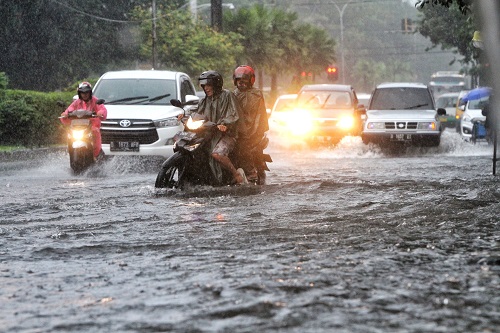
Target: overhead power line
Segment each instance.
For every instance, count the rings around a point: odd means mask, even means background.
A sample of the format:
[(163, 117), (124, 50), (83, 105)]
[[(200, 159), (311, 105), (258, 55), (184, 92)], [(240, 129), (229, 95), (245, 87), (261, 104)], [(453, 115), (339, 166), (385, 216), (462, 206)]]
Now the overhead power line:
[(111, 19), (104, 17), (93, 15), (73, 7), (65, 3), (55, 0), (51, 0), (51, 2), (55, 3), (68, 9), (75, 12), (85, 16), (91, 17), (98, 20), (117, 23), (139, 23), (151, 21), (156, 20), (163, 17), (166, 17), (167, 15), (160, 16), (156, 16), (155, 20), (153, 18), (141, 20), (121, 20)]

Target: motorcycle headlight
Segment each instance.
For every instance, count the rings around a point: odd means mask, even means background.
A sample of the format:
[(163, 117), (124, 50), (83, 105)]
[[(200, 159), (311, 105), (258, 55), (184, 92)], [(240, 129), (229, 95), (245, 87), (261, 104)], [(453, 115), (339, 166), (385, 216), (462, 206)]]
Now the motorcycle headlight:
[(192, 129), (190, 130), (195, 130), (202, 126), (203, 122), (204, 124), (204, 119), (195, 121), (190, 117), (186, 123), (187, 128)]
[(168, 127), (175, 127), (179, 125), (180, 123), (180, 121), (176, 118), (178, 117), (170, 117), (168, 118), (155, 121), (154, 122), (155, 127), (159, 128)]
[(73, 129), (72, 134), (73, 139), (78, 140), (82, 140), (84, 136), (85, 130), (74, 130)]
[(436, 128), (436, 123), (434, 122), (419, 122), (417, 126), (417, 129), (430, 130), (435, 130)]

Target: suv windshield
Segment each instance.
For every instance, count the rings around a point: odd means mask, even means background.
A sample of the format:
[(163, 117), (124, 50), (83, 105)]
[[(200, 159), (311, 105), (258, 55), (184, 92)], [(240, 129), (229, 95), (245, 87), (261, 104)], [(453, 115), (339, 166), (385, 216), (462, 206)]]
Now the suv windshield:
[(400, 110), (404, 109), (419, 110), (426, 110), (433, 109), (433, 105), (432, 98), (428, 90), (423, 88), (405, 87), (399, 87), (397, 88), (386, 88), (376, 89), (371, 101), (370, 110)]
[(170, 105), (170, 99), (177, 99), (175, 80), (157, 79), (104, 79), (99, 82), (94, 91), (94, 95), (105, 100), (109, 104), (109, 102), (116, 102), (120, 104), (145, 104), (166, 105)]
[(297, 101), (299, 105), (310, 107), (326, 108), (330, 108), (347, 109), (352, 108), (352, 103), (351, 98), (349, 92), (341, 91), (306, 91), (301, 92), (298, 97)]

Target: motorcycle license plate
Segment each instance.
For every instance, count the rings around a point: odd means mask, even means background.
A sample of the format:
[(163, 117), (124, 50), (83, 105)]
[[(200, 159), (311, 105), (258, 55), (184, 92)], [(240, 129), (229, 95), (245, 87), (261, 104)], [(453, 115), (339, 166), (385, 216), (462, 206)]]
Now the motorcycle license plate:
[(139, 142), (135, 141), (130, 142), (126, 141), (127, 142), (121, 141), (117, 141), (113, 142), (114, 141), (110, 142), (110, 151), (117, 151), (134, 152), (138, 152), (140, 146)]
[(190, 140), (195, 137), (196, 134), (192, 132), (180, 132), (176, 134), (177, 140), (181, 140), (181, 139), (189, 141)]
[(90, 120), (88, 119), (74, 119), (72, 120), (71, 121), (71, 125), (76, 126), (85, 126), (89, 124), (90, 122)]
[(403, 134), (397, 133), (399, 134), (391, 134), (391, 137), (390, 137), (392, 141), (408, 141), (412, 139), (412, 135), (410, 134)]

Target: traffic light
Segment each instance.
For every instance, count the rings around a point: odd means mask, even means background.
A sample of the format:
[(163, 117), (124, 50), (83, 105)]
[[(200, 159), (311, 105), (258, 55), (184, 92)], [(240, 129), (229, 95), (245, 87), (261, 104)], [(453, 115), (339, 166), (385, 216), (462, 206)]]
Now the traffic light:
[(401, 21), (401, 29), (403, 33), (412, 33), (413, 31), (413, 23), (412, 19), (408, 18), (403, 18)]
[(338, 68), (335, 66), (329, 66), (327, 69), (327, 77), (329, 81), (337, 81), (338, 79)]

